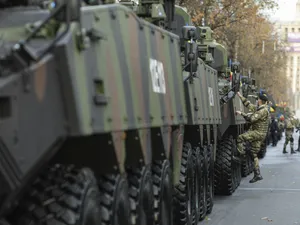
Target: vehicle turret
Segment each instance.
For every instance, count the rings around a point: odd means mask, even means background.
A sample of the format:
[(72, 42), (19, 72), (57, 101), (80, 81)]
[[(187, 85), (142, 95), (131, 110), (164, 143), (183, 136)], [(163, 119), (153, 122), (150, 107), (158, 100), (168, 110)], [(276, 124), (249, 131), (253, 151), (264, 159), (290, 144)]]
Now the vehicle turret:
[(182, 39), (183, 38), (182, 33), (182, 28), (185, 26), (192, 26), (193, 24), (191, 18), (191, 17), (188, 13), (186, 8), (176, 5), (175, 8), (174, 22), (174, 26), (172, 31)]
[(175, 3), (173, 0), (138, 0), (137, 2), (129, 0), (119, 0), (119, 3), (129, 7), (135, 11), (138, 16), (150, 22), (167, 30), (171, 30), (172, 28), (172, 24), (174, 19)]
[(198, 50), (200, 57), (201, 58), (212, 67), (218, 71), (220, 73), (226, 73), (226, 71), (228, 67), (228, 59), (227, 55), (228, 55), (226, 48), (222, 45), (216, 42), (214, 38), (213, 37), (213, 32), (210, 27), (204, 26), (206, 27), (198, 27), (200, 38), (198, 46)]

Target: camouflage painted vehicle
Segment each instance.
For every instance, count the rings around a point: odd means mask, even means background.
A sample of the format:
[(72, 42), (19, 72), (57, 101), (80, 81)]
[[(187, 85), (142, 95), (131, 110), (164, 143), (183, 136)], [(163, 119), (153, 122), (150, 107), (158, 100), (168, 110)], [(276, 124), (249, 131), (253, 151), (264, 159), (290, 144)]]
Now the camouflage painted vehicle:
[[(82, 225), (105, 224), (172, 224), (172, 202), (173, 182), (178, 184), (181, 175), (179, 170), (182, 154), (183, 129), (188, 119), (186, 107), (178, 36), (151, 23), (164, 22), (166, 28), (174, 7), (171, 1), (165, 1), (165, 11), (161, 2), (143, 3), (139, 5), (140, 14), (156, 20), (149, 22), (141, 18), (131, 9), (121, 4), (98, 5), (81, 7), (78, 0), (52, 2), (52, 11), (32, 6), (14, 7), (8, 3), (0, 11), (1, 18), (0, 25), (1, 40), (0, 83), (1, 126), (0, 131), (0, 224), (78, 224)], [(152, 13), (148, 10), (151, 5)]]
[[(241, 177), (239, 164), (232, 160), (236, 152), (235, 137), (244, 130), (244, 120), (233, 113), (239, 103), (235, 95), (239, 88), (238, 69), (233, 67), (234, 78), (228, 93), (221, 92), (221, 86), (227, 78), (222, 78), (224, 70), (228, 75), (226, 49), (212, 41), (208, 27), (194, 27), (187, 12), (172, 1), (141, 1), (137, 4), (131, 1), (121, 1), (117, 4), (109, 0), (100, 5), (98, 1), (84, 1), (84, 8), (78, 0), (57, 0), (44, 5), (51, 10), (41, 10), (40, 1), (2, 1), (0, 3), (0, 32), (1, 36), (0, 65), (0, 224), (67, 224), (148, 225), (159, 224), (163, 225), (180, 224), (194, 225), (213, 209), (214, 192), (232, 193), (239, 183)], [(224, 168), (230, 175), (224, 178), (220, 177), (220, 168)], [(222, 149), (220, 143), (228, 143), (228, 149)], [(37, 2), (39, 6), (28, 5), (28, 2)], [(229, 157), (229, 164), (220, 164)]]
[[(184, 127), (183, 152), (180, 169), (181, 173), (180, 183), (175, 184), (174, 209), (175, 207), (174, 215), (175, 221), (180, 224), (197, 224), (198, 221), (204, 219), (206, 214), (209, 214), (213, 210), (214, 187), (214, 163), (217, 139), (217, 126), (221, 124), (221, 119), (218, 88), (217, 71), (208, 65), (201, 55), (205, 55), (207, 58), (211, 58), (207, 48), (202, 48), (198, 42), (202, 38), (198, 29), (191, 23), (191, 18), (183, 7), (176, 6), (175, 15), (176, 25), (172, 31), (179, 36), (181, 40), (180, 42), (181, 50), (183, 73), (183, 79), (187, 116), (187, 122)], [(187, 183), (190, 178), (194, 182)], [(188, 167), (191, 164), (194, 168)], [(189, 214), (189, 208), (191, 209)]]
[(202, 48), (207, 46), (208, 51), (213, 57), (213, 61), (204, 55), (201, 56), (206, 62), (208, 64), (217, 71), (220, 110), (222, 123), (217, 127), (217, 140), (218, 144), (216, 150), (216, 158), (214, 172), (215, 170), (215, 193), (228, 195), (232, 194), (239, 185), (241, 178), (241, 163), (237, 157), (236, 140), (239, 134), (243, 133), (245, 130), (245, 121), (243, 117), (236, 114), (236, 110), (241, 110), (245, 111), (244, 107), (236, 94), (240, 89), (240, 64), (237, 62), (232, 63), (231, 68), (228, 64), (228, 56), (226, 48), (213, 39), (213, 33), (209, 27), (200, 27), (202, 37), (204, 38), (199, 43)]

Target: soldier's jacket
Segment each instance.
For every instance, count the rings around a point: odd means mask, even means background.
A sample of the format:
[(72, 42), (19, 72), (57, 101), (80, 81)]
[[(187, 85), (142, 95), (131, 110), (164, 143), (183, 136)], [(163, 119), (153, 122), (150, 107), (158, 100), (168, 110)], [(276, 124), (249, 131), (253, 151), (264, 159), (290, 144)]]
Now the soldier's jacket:
[(251, 123), (251, 125), (250, 130), (254, 130), (261, 134), (261, 135), (265, 136), (268, 131), (269, 123), (269, 116), (268, 105), (266, 104), (262, 105), (257, 108), (257, 106), (255, 105), (250, 103), (250, 101), (243, 97), (241, 97), (242, 102), (246, 108), (247, 107), (249, 110), (253, 111), (253, 114), (250, 115), (243, 112), (242, 111), (242, 116), (244, 117), (247, 122)]
[(286, 125), (286, 129), (292, 129), (296, 126), (298, 125), (297, 122), (297, 120), (293, 118), (288, 118), (286, 122), (287, 122)]
[(298, 118), (294, 120), (295, 122), (294, 121), (295, 127), (299, 127), (300, 126), (300, 122)]

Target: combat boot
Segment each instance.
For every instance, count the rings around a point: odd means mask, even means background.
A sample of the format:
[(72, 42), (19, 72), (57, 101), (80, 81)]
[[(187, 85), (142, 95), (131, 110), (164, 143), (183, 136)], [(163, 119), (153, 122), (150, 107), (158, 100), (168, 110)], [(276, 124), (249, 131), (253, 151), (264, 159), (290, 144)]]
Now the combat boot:
[(250, 183), (254, 183), (263, 179), (263, 178), (260, 173), (260, 170), (258, 169), (254, 169), (254, 177), (248, 182)]
[(295, 154), (296, 152), (294, 150), (292, 145), (291, 147), (291, 154)]
[(284, 154), (288, 153), (285, 148), (284, 150), (283, 148), (283, 154)]

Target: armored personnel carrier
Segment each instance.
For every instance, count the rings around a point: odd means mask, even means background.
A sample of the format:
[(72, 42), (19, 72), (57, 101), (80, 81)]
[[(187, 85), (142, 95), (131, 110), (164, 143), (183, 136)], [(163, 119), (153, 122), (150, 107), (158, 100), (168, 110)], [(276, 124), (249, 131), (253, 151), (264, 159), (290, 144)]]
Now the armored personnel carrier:
[[(240, 165), (233, 159), (236, 152), (235, 139), (244, 129), (242, 119), (234, 114), (237, 101), (236, 95), (239, 85), (238, 67), (234, 66), (232, 70), (234, 77), (227, 93), (220, 92), (226, 62), (225, 49), (216, 43), (210, 44), (208, 28), (193, 27), (187, 12), (172, 1), (140, 1), (136, 3), (129, 1), (112, 2), (88, 1), (67, 0), (48, 1), (45, 5), (38, 1), (1, 1), (0, 3), (0, 33), (1, 37), (0, 64), (0, 224), (53, 224), (67, 225), (71, 224), (90, 225), (102, 223), (107, 225), (182, 224), (195, 224), (213, 210), (214, 192), (231, 193), (237, 187), (241, 177)], [(224, 178), (222, 168), (229, 172)]]
[[(2, 223), (17, 224), (152, 224), (172, 224), (172, 197), (173, 183), (179, 183), (181, 157), (187, 151), (182, 152), (183, 127), (187, 120), (178, 36), (166, 30), (174, 6), (171, 1), (145, 3), (141, 2), (138, 9), (140, 15), (154, 20), (142, 19), (132, 9), (121, 4), (100, 4), (85, 0), (86, 6), (81, 7), (81, 1), (74, 0), (49, 2), (50, 11), (31, 5), (22, 5), (23, 1), (16, 1), (14, 5), (4, 1), (0, 12), (1, 54), (0, 66), (1, 139), (0, 186), (0, 216)], [(160, 22), (160, 27), (151, 24)]]
[(239, 185), (241, 178), (244, 173), (242, 174), (241, 164), (245, 164), (245, 163), (251, 167), (249, 158), (246, 163), (240, 161), (237, 156), (236, 141), (237, 137), (247, 129), (245, 119), (241, 116), (236, 114), (237, 110), (247, 111), (236, 94), (240, 89), (241, 85), (242, 87), (246, 86), (241, 84), (240, 65), (237, 61), (228, 66), (228, 56), (226, 48), (213, 39), (213, 31), (208, 27), (199, 27), (202, 38), (199, 43), (200, 47), (204, 49), (207, 45), (207, 52), (211, 55), (212, 60), (204, 55), (201, 55), (204, 61), (217, 71), (220, 110), (222, 123), (217, 127), (217, 138), (218, 144), (216, 149), (215, 176), (215, 190), (216, 194), (223, 194), (228, 195), (232, 194)]

